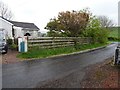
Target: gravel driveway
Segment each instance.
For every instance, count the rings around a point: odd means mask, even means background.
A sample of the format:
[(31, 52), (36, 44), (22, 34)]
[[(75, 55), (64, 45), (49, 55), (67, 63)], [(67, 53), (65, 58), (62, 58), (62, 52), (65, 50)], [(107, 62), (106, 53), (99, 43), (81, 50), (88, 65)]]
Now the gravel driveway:
[(118, 80), (119, 82), (120, 68), (117, 66), (115, 66), (111, 63), (114, 63), (111, 61), (115, 58), (110, 58), (108, 59), (104, 62), (99, 63), (92, 66), (90, 66), (85, 69), (86, 71), (86, 76), (85, 74), (84, 78), (81, 83), (82, 88), (120, 88), (119, 84)]
[(20, 61), (20, 59), (15, 56), (18, 54), (18, 51), (10, 50), (9, 49), (7, 54), (3, 54), (1, 55), (2, 59), (2, 63), (4, 64), (13, 63)]

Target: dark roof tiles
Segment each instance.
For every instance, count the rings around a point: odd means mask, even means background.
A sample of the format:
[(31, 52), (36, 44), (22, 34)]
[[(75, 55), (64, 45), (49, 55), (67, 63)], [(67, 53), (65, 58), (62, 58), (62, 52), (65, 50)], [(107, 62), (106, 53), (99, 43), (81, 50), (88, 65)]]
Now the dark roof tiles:
[(22, 22), (12, 21), (8, 21), (11, 22), (13, 24), (15, 25), (13, 26), (21, 27), (26, 29), (30, 29), (39, 30), (39, 28), (33, 23)]

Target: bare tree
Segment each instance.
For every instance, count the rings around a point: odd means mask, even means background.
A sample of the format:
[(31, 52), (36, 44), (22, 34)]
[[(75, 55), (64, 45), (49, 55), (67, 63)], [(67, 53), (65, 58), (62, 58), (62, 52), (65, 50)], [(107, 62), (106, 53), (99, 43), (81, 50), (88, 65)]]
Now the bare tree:
[(113, 21), (111, 20), (106, 16), (98, 16), (99, 22), (100, 20), (101, 27), (109, 28), (107, 27), (113, 27), (114, 25)]
[(8, 20), (11, 20), (13, 18), (13, 14), (6, 4), (5, 4), (2, 2), (0, 2), (0, 16)]

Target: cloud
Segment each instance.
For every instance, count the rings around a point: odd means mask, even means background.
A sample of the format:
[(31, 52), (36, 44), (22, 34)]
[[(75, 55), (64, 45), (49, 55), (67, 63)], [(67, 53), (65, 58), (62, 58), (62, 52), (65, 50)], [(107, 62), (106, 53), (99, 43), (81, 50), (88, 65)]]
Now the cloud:
[(58, 12), (62, 11), (71, 10), (80, 10), (84, 8), (89, 7), (93, 14), (98, 15), (105, 15), (109, 17), (115, 21), (116, 23), (117, 19), (118, 12), (117, 10), (118, 6), (117, 8), (118, 2), (120, 0), (5, 0), (2, 2), (5, 2), (10, 7), (13, 12), (15, 16), (15, 20), (20, 21), (30, 22), (34, 22), (40, 29), (44, 31), (44, 28), (49, 20), (55, 16), (59, 15), (58, 14)]

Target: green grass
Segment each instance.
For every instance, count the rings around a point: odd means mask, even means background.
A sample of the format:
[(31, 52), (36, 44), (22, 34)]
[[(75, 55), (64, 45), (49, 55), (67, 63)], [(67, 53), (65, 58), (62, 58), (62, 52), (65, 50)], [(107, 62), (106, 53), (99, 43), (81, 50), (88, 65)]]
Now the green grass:
[(113, 37), (117, 38), (120, 37), (120, 36), (117, 35), (120, 35), (118, 32), (118, 27), (113, 27), (111, 28), (110, 29), (109, 37)]
[(65, 54), (69, 54), (75, 52), (77, 52), (83, 50), (90, 49), (98, 47), (105, 45), (107, 44), (102, 44), (96, 43), (98, 44), (93, 44), (81, 45), (77, 45), (76, 48), (74, 46), (64, 47), (59, 48), (47, 49), (34, 48), (30, 50), (26, 53), (20, 53), (16, 56), (19, 58), (27, 59), (36, 58), (44, 58), (56, 55)]
[(111, 30), (109, 36), (110, 37), (114, 37), (118, 38), (118, 30), (117, 29), (115, 30)]
[(120, 41), (120, 29), (117, 27), (113, 27), (109, 28), (110, 33), (109, 31), (108, 41), (109, 40), (115, 42), (113, 41), (117, 42)]

